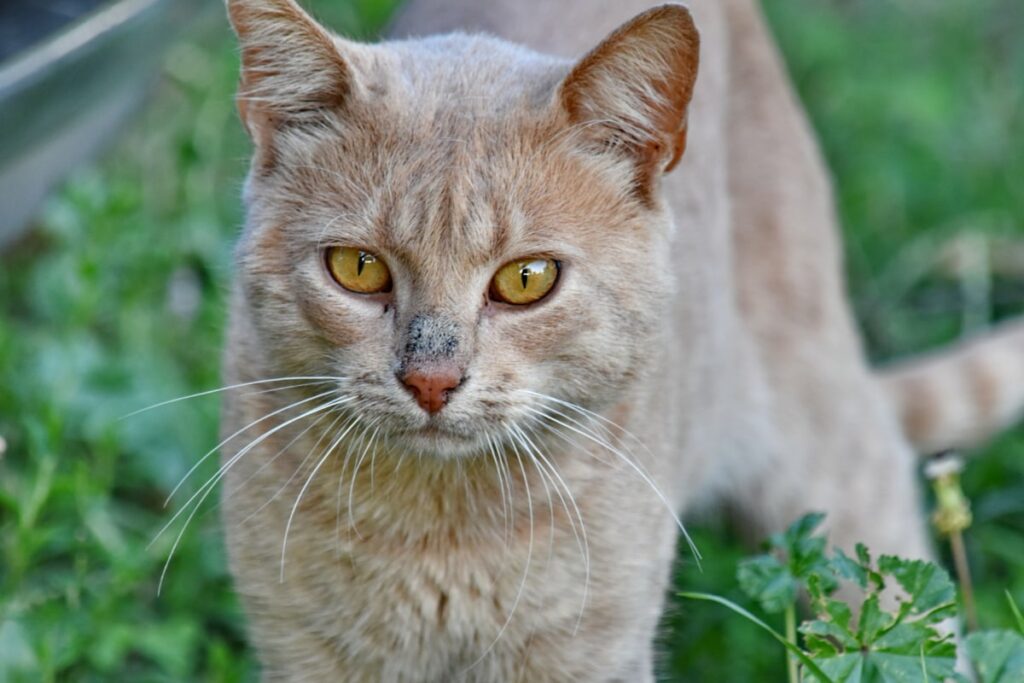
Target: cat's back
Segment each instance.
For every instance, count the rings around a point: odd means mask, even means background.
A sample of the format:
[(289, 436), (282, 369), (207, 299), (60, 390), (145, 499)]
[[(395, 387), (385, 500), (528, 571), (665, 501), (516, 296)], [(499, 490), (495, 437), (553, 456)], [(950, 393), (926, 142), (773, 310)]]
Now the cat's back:
[[(486, 3), (473, 0), (409, 0), (398, 14), (390, 29), (391, 36), (400, 37), (457, 31), (483, 32), (550, 54), (568, 57), (578, 56), (593, 46), (595, 41), (640, 12), (662, 3), (645, 0), (565, 0), (558, 2), (547, 2), (543, 0), (494, 0)], [(695, 0), (685, 3), (692, 11), (703, 36), (722, 20), (721, 4), (714, 0)], [(702, 61), (708, 56), (702, 52)]]
[(809, 121), (791, 83), (782, 58), (756, 0), (726, 0), (725, 6), (730, 49), (728, 75), (729, 93), (726, 113), (729, 193), (737, 300), (742, 316), (752, 331), (768, 344), (791, 347), (794, 341), (810, 340), (819, 345), (825, 337), (844, 347), (857, 337), (852, 328), (842, 280), (841, 254), (830, 177)]

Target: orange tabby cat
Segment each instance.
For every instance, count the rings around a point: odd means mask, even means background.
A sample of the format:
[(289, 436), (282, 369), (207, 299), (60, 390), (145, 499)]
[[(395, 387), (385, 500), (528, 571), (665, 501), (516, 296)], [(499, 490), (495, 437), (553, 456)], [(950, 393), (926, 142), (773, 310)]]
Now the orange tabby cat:
[(225, 371), (231, 383), (260, 382), (258, 391), (234, 392), (224, 409), (225, 434), (251, 428), (224, 448), (224, 507), (231, 562), (267, 681), (650, 681), (654, 674), (652, 646), (680, 530), (675, 514), (727, 500), (759, 531), (774, 529), (809, 509), (826, 511), (835, 542), (865, 541), (877, 552), (928, 555), (912, 451), (899, 416), (916, 442), (933, 448), (980, 436), (1018, 415), (1024, 395), (1024, 331), (1014, 330), (877, 380), (865, 363), (845, 297), (830, 186), (812, 137), (753, 0), (693, 0), (689, 8), (625, 1), (412, 0), (394, 34), (473, 31), (366, 45), (334, 37), (289, 0), (227, 0), (243, 53), (238, 107), (256, 148), (246, 188), (247, 224), (239, 245)]

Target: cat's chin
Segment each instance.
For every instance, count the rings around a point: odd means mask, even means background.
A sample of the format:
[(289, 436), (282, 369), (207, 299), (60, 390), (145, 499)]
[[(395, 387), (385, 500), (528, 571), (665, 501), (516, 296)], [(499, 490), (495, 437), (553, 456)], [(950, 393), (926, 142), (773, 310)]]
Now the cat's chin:
[(464, 457), (478, 453), (484, 448), (478, 438), (457, 433), (434, 425), (428, 425), (427, 427), (406, 431), (392, 437), (391, 441), (401, 449), (420, 455), (445, 459)]

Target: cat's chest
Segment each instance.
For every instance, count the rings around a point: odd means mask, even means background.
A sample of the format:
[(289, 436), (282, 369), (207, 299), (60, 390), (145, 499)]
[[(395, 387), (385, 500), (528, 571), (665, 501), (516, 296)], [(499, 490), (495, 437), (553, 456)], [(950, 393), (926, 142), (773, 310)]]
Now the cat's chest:
[[(425, 464), (383, 456), (359, 466), (352, 460), (301, 463), (314, 444), (266, 441), (228, 472), (224, 495), (232, 563), (240, 590), (250, 598), (249, 609), (279, 624), (272, 634), (287, 651), (291, 634), (299, 633), (341, 668), (366, 664), (365, 680), (453, 680), (454, 673), (475, 665), (480, 680), (516, 680), (527, 650), (536, 658), (538, 647), (557, 655), (581, 628), (603, 632), (611, 624), (636, 621), (652, 597), (664, 593), (664, 557), (671, 554), (674, 534), (662, 504), (631, 470), (590, 458), (565, 459), (556, 463), (566, 486), (561, 495), (533, 469), (493, 476), (490, 469), (463, 464), (453, 472), (427, 471)], [(600, 663), (605, 645), (595, 642), (572, 670), (584, 673)], [(617, 634), (624, 642), (647, 636), (629, 632)]]
[(295, 588), (306, 596), (310, 606), (307, 618), (311, 626), (348, 658), (359, 659), (388, 656), (391, 666), (401, 668), (401, 661), (416, 662), (416, 666), (441, 672), (469, 666), (486, 653), (497, 651), (514, 660), (527, 648), (532, 633), (571, 631), (585, 606), (588, 558), (580, 554), (572, 536), (565, 537), (546, 511), (536, 510), (532, 528), (526, 516), (499, 527), (492, 538), (461, 536), (458, 530), (441, 526), (434, 532), (406, 534), (392, 528), (389, 534), (361, 517), (363, 524), (341, 525), (331, 531), (333, 547), (314, 554), (307, 552), (302, 560), (319, 564), (315, 572), (303, 571)]

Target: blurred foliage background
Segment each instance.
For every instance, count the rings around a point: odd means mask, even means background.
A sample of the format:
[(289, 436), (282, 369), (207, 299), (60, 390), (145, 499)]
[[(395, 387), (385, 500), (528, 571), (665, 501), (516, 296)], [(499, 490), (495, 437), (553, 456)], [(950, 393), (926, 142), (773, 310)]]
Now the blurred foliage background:
[[(240, 225), (240, 188), (248, 149), (232, 101), (238, 56), (224, 20), (220, 17), (171, 50), (149, 104), (125, 131), (119, 144), (99, 163), (81, 170), (50, 200), (35, 230), (0, 254), (0, 433), (8, 443), (0, 461), (0, 681), (252, 681), (256, 670), (226, 570), (215, 505), (210, 505), (184, 537), (159, 598), (155, 585), (175, 535), (151, 541), (182, 498), (165, 508), (162, 501), (188, 468), (216, 442), (218, 399), (200, 398), (122, 421), (118, 417), (149, 404), (219, 385), (219, 357), (232, 243)], [(1024, 310), (1024, 5), (1017, 0), (766, 0), (767, 11), (837, 181), (852, 295), (872, 355), (880, 361), (935, 345)], [(967, 542), (976, 575), (983, 626), (1008, 625), (1004, 589), (1024, 603), (1024, 430), (1017, 429), (972, 460), (965, 478), (977, 517)], [(664, 681), (759, 681), (783, 678), (782, 651), (747, 623), (711, 606), (672, 604), (660, 644)], [(677, 585), (743, 600), (735, 586), (735, 562), (745, 553), (724, 521), (695, 519), (697, 540), (707, 560), (702, 574), (681, 565)], [(319, 17), (349, 36), (373, 37), (385, 23), (395, 0), (320, 0), (312, 5)]]

